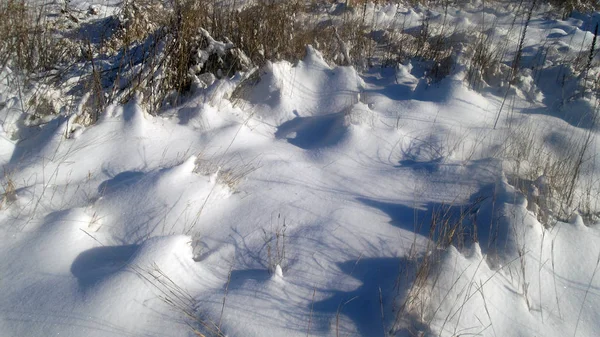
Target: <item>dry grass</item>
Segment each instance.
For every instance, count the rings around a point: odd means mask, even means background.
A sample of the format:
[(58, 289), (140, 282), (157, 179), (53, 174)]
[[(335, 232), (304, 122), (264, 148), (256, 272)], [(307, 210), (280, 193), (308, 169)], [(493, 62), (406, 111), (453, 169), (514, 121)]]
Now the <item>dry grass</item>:
[(53, 31), (52, 23), (47, 20), (49, 13), (45, 7), (32, 5), (24, 0), (1, 0), (0, 5), (0, 68), (7, 66), (30, 73), (47, 71), (55, 68), (60, 64), (73, 61), (81, 56), (79, 48), (68, 39), (63, 39)]
[[(425, 222), (415, 223), (415, 240), (406, 264), (398, 277), (397, 284), (399, 290), (401, 285), (405, 285), (406, 289), (399, 307), (396, 311), (396, 315), (392, 330), (405, 329), (412, 333), (419, 334), (423, 331), (412, 331), (425, 329), (429, 323), (427, 317), (431, 317), (430, 300), (439, 279), (439, 264), (446, 249), (451, 245), (462, 250), (465, 246), (477, 241), (477, 228), (476, 211), (483, 198), (478, 198), (473, 202), (464, 206), (450, 205), (441, 205), (433, 210), (429, 219), (428, 244), (421, 256), (417, 255), (416, 239)], [(414, 324), (420, 325), (415, 328)], [(460, 279), (460, 274), (456, 280)]]
[(271, 227), (269, 231), (263, 228), (263, 238), (265, 243), (265, 247), (267, 251), (266, 262), (269, 273), (274, 274), (279, 266), (283, 271), (287, 268), (286, 245), (286, 233), (288, 226), (285, 218), (281, 219), (281, 214), (277, 214), (276, 224), (271, 223)]
[(115, 51), (125, 46), (129, 46), (134, 43), (141, 42), (154, 33), (160, 28), (168, 24), (170, 15), (164, 15), (169, 13), (169, 9), (160, 1), (144, 0), (131, 0), (125, 1), (117, 16), (118, 26), (115, 32), (103, 45), (104, 48)]
[[(158, 265), (154, 264), (151, 268), (146, 269), (135, 266), (132, 267), (133, 271), (159, 293), (159, 298), (165, 303), (181, 314), (186, 318), (185, 322), (189, 327), (193, 334), (200, 337), (223, 337), (227, 335), (221, 330), (221, 324), (222, 312), (219, 322), (215, 322), (203, 316), (196, 308), (196, 300), (188, 291), (178, 284), (160, 269)], [(225, 299), (224, 297), (222, 309), (225, 305)], [(226, 286), (228, 288), (229, 280)]]
[(594, 155), (590, 153), (590, 145), (593, 138), (593, 130), (586, 131), (583, 136), (577, 136), (573, 134), (565, 142), (570, 148), (557, 152), (544, 142), (540, 142), (538, 132), (530, 127), (518, 127), (509, 131), (503, 149), (498, 155), (505, 160), (506, 168), (512, 184), (528, 198), (528, 207), (537, 217), (540, 222), (546, 226), (552, 226), (556, 220), (568, 221), (574, 213), (578, 213), (585, 218), (593, 218), (593, 214), (597, 211), (593, 205), (597, 196), (593, 195), (598, 187), (598, 182), (593, 182), (584, 188), (582, 179), (589, 170), (593, 170), (592, 163), (589, 158)]
[(3, 193), (1, 194), (0, 205), (0, 210), (8, 206), (17, 199), (16, 189), (16, 185), (13, 179), (11, 174), (5, 171), (3, 180), (2, 181), (2, 185)]
[(216, 182), (228, 188), (232, 192), (237, 192), (240, 184), (250, 174), (260, 168), (260, 162), (256, 159), (245, 161), (241, 159), (233, 161), (223, 162), (213, 159), (203, 159), (200, 154), (196, 163), (195, 172), (207, 176), (215, 176)]
[[(104, 41), (92, 46), (88, 41), (77, 41), (61, 37), (56, 21), (48, 22), (46, 9), (29, 6), (25, 0), (2, 0), (0, 4), (0, 66), (9, 64), (25, 73), (42, 72), (58, 68), (60, 64), (82, 62), (89, 64), (86, 89), (94, 93), (85, 105), (93, 123), (106, 105), (115, 102), (124, 102), (141, 93), (150, 113), (156, 113), (163, 107), (179, 104), (206, 73), (218, 78), (227, 78), (240, 71), (246, 71), (267, 61), (285, 60), (294, 62), (304, 56), (306, 44), (311, 44), (321, 51), (327, 61), (340, 65), (352, 65), (364, 70), (380, 61), (382, 65), (416, 60), (429, 69), (427, 73), (431, 82), (437, 81), (452, 73), (459, 44), (454, 37), (466, 33), (456, 31), (447, 18), (449, 6), (460, 6), (460, 2), (447, 0), (425, 1), (413, 1), (408, 3), (436, 6), (443, 11), (443, 23), (433, 26), (428, 15), (423, 16), (420, 29), (407, 31), (396, 22), (375, 35), (375, 19), (367, 10), (367, 0), (347, 1), (341, 12), (332, 15), (330, 2), (321, 0), (305, 1), (257, 1), (241, 7), (236, 1), (184, 0), (161, 1), (139, 0), (125, 1), (114, 21), (116, 30)], [(496, 75), (502, 48), (493, 48), (494, 42), (482, 31), (474, 44), (465, 47), (468, 60), (467, 82), (476, 89)], [(111, 58), (112, 69), (103, 69), (94, 62), (101, 56)], [(590, 1), (580, 1), (576, 5), (589, 10)], [(579, 64), (585, 64), (588, 52), (582, 51)], [(49, 106), (41, 102), (42, 111)], [(70, 13), (61, 14), (68, 20)]]

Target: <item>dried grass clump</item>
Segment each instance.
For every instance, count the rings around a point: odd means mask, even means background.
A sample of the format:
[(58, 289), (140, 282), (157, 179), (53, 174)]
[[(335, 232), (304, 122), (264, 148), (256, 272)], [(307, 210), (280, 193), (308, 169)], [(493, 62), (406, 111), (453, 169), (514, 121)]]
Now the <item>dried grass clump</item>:
[(538, 133), (531, 129), (518, 128), (509, 133), (505, 147), (501, 154), (507, 164), (508, 172), (511, 178), (511, 184), (521, 191), (528, 199), (528, 207), (543, 225), (549, 227), (553, 226), (557, 220), (562, 221), (568, 221), (575, 212), (585, 219), (591, 219), (597, 211), (596, 205), (598, 195), (593, 195), (598, 188), (597, 182), (593, 182), (585, 187), (583, 179), (587, 173), (594, 169), (593, 162), (589, 159), (594, 155), (590, 153), (593, 130), (589, 130), (582, 136), (572, 136), (564, 142), (568, 145), (568, 149), (559, 152), (555, 151), (545, 143), (538, 141)]
[(44, 6), (36, 6), (24, 0), (5, 0), (0, 2), (0, 68), (8, 66), (28, 74), (56, 69), (60, 64), (71, 63), (81, 57), (81, 52), (77, 45), (68, 39), (60, 38), (47, 20), (49, 14)]
[(222, 161), (207, 159), (197, 159), (196, 166), (194, 171), (202, 175), (209, 176), (213, 176), (216, 182), (224, 186), (227, 186), (231, 192), (237, 192), (241, 182), (245, 180), (248, 175), (260, 168), (260, 163), (254, 160), (247, 162), (241, 161), (223, 163)]
[(572, 15), (574, 11), (583, 12), (593, 12), (600, 9), (600, 4), (595, 0), (547, 0), (547, 2), (561, 10), (563, 19), (565, 19)]
[(13, 202), (17, 200), (16, 185), (10, 173), (5, 172), (4, 177), (2, 184), (3, 193), (1, 194), (0, 205), (0, 209), (5, 208)]
[(403, 330), (420, 335), (419, 330), (423, 330), (431, 324), (431, 320), (435, 317), (435, 313), (431, 314), (431, 299), (437, 289), (440, 273), (440, 266), (445, 252), (451, 245), (460, 251), (478, 241), (477, 232), (477, 211), (485, 197), (479, 196), (469, 204), (463, 205), (442, 204), (434, 208), (429, 219), (429, 239), (423, 255), (417, 255), (416, 240), (421, 228), (427, 224), (423, 222), (415, 223), (415, 240), (403, 269), (399, 275), (396, 283), (406, 285), (406, 290), (399, 304), (390, 334)]
[(162, 1), (142, 0), (131, 0), (125, 2), (120, 11), (116, 16), (117, 26), (116, 30), (105, 44), (106, 51), (117, 51), (122, 48), (128, 48), (131, 44), (141, 42), (145, 40), (159, 29), (167, 24), (170, 16), (170, 10), (164, 5)]
[(498, 85), (500, 84), (498, 79), (506, 77), (502, 75), (508, 72), (508, 66), (501, 63), (501, 53), (499, 49), (494, 47), (494, 42), (490, 34), (480, 33), (475, 37), (475, 43), (466, 46), (466, 57), (468, 60), (468, 65), (465, 80), (472, 89), (478, 90), (482, 89), (485, 85)]

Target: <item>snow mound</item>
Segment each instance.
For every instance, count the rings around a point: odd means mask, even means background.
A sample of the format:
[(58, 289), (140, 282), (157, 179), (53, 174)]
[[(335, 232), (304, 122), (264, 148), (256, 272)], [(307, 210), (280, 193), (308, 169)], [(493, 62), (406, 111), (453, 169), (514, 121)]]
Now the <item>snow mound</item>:
[(307, 45), (305, 58), (294, 65), (287, 62), (269, 63), (259, 71), (260, 75), (258, 82), (250, 88), (246, 98), (252, 105), (251, 109), (256, 116), (266, 123), (279, 125), (296, 117), (313, 117), (338, 113), (358, 102), (360, 93), (364, 83), (353, 67), (330, 67), (324, 60), (321, 54), (312, 47)]

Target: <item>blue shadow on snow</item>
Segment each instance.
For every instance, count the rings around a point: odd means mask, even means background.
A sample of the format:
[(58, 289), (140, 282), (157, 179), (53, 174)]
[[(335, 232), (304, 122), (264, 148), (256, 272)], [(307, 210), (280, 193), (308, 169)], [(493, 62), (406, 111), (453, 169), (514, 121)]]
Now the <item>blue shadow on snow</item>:
[(125, 245), (121, 246), (106, 246), (93, 248), (85, 251), (79, 254), (72, 264), (70, 271), (77, 279), (80, 287), (85, 289), (97, 283), (119, 271), (123, 267), (124, 267), (138, 249), (139, 245)]
[(321, 116), (297, 117), (280, 125), (275, 133), (276, 139), (287, 139), (288, 142), (300, 148), (307, 150), (331, 146), (335, 145), (341, 141), (346, 133), (346, 129), (344, 125), (345, 113), (341, 112)]
[[(387, 336), (386, 330), (392, 318), (390, 314), (396, 298), (394, 288), (401, 269), (402, 260), (398, 258), (368, 258), (343, 262), (338, 265), (342, 272), (353, 278), (358, 279), (362, 284), (354, 290), (348, 291), (334, 291), (330, 297), (322, 301), (314, 302), (314, 312), (325, 314), (335, 320), (338, 313), (347, 317), (354, 323), (359, 336)], [(382, 319), (382, 305), (384, 316)], [(346, 330), (345, 326), (340, 328)]]

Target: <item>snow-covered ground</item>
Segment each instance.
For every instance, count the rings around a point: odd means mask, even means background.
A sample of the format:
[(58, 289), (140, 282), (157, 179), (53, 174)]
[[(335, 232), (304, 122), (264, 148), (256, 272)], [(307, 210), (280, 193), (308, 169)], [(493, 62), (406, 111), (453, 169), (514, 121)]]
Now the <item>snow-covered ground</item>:
[[(307, 45), (305, 57), (297, 63), (272, 62), (259, 69), (260, 81), (240, 84), (240, 76), (218, 81), (191, 94), (182, 104), (152, 117), (137, 96), (125, 105), (111, 104), (93, 126), (76, 125), (76, 115), (61, 115), (37, 127), (23, 124), (24, 104), (20, 94), (4, 75), (0, 88), (0, 163), (3, 169), (3, 200), (0, 215), (0, 336), (387, 336), (600, 336), (600, 232), (597, 215), (584, 220), (578, 209), (565, 220), (543, 191), (548, 183), (543, 172), (524, 183), (514, 178), (515, 166), (528, 168), (549, 158), (572, 158), (567, 154), (588, 138), (576, 195), (597, 208), (599, 146), (596, 101), (588, 96), (570, 99), (575, 89), (557, 84), (564, 67), (559, 62), (589, 46), (598, 16), (580, 14), (565, 21), (546, 17), (542, 11), (533, 17), (524, 42), (523, 63), (544, 57), (544, 67), (535, 73), (524, 71), (512, 87), (500, 83), (473, 90), (464, 81), (466, 70), (459, 62), (450, 75), (433, 84), (419, 61), (363, 71), (328, 64), (317, 49)], [(508, 41), (507, 50), (515, 51), (522, 26), (510, 27), (516, 16), (500, 10), (481, 11), (479, 4), (451, 11), (448, 19), (432, 13), (431, 25), (450, 19), (458, 31), (493, 22), (497, 44)], [(423, 9), (369, 5), (380, 25), (420, 26)], [(96, 1), (109, 15), (120, 2)], [(70, 4), (85, 12), (91, 2), (81, 1)], [(244, 94), (231, 95), (239, 84)], [(526, 157), (512, 156), (528, 148)]]

